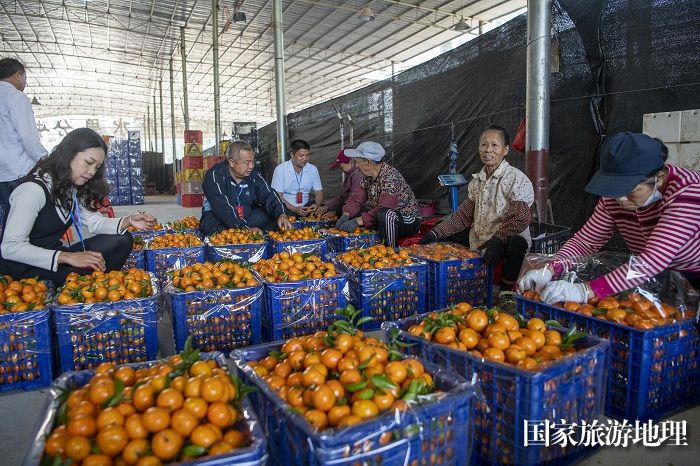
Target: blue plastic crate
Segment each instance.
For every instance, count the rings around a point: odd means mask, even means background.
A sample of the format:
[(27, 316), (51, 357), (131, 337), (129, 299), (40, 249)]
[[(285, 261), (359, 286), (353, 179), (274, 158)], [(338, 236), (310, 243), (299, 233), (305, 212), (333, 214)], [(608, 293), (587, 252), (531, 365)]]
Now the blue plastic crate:
[(363, 330), (375, 330), (381, 327), (382, 322), (400, 319), (424, 312), (426, 303), (426, 264), (422, 262), (395, 268), (369, 269), (352, 269), (339, 260), (335, 260), (338, 269), (347, 273), (349, 284), (351, 302), (356, 309), (362, 309), (362, 317), (372, 317), (373, 320), (363, 325)]
[(313, 334), (317, 331), (327, 329), (328, 325), (337, 319), (336, 309), (345, 307), (347, 303), (348, 285), (346, 275), (284, 283), (271, 283), (259, 278), (265, 285), (262, 319), (263, 341), (275, 341), (303, 335)]
[(169, 287), (166, 294), (169, 304), (165, 307), (171, 309), (175, 340), (176, 350), (181, 352), (189, 335), (193, 337), (192, 346), (205, 351), (230, 351), (236, 348), (262, 343), (261, 332), (261, 312), (264, 288), (261, 284), (257, 286), (235, 289), (221, 289), (186, 292)]
[(157, 292), (150, 297), (124, 301), (64, 306), (52, 306), (51, 311), (54, 317), (59, 372), (88, 369), (105, 362), (112, 362), (119, 364), (149, 361), (156, 357), (158, 347), (157, 336), (158, 305), (160, 296)]
[(143, 250), (139, 250), (137, 251), (132, 251), (125, 263), (122, 269), (125, 270), (132, 268), (146, 269), (145, 255)]
[(660, 419), (681, 409), (696, 405), (700, 402), (700, 373), (698, 369), (699, 347), (698, 349), (699, 333), (695, 320), (691, 319), (646, 330), (637, 329), (630, 326), (583, 315), (522, 297), (517, 295), (518, 312), (529, 318), (534, 317), (556, 320), (561, 324), (609, 340), (611, 344), (611, 355), (608, 373), (605, 415), (619, 419), (636, 420)]
[(298, 252), (302, 253), (315, 255), (322, 258), (326, 256), (327, 248), (326, 239), (322, 238), (320, 239), (316, 239), (296, 241), (289, 241), (281, 242), (270, 240), (268, 244), (268, 249), (270, 256), (285, 251), (292, 253)]
[(427, 263), (427, 310), (443, 309), (453, 304), (465, 302), (475, 306), (483, 306), (490, 307), (492, 303), (492, 269), (484, 264), (481, 258), (438, 261), (419, 256), (414, 256)]
[(208, 260), (215, 261), (224, 260), (245, 261), (254, 263), (261, 259), (267, 259), (267, 242), (242, 244), (222, 245), (216, 246), (211, 244), (208, 240), (205, 240), (205, 246), (206, 256)]
[(378, 233), (374, 234), (368, 234), (345, 236), (327, 236), (326, 238), (329, 252), (334, 253), (338, 253), (347, 251), (353, 249), (367, 248), (377, 244), (383, 243)]
[(257, 390), (249, 395), (271, 445), (270, 454), (271, 463), (278, 466), (295, 465), (319, 466), (324, 465), (367, 465), (402, 466), (414, 464), (456, 466), (468, 464), (473, 442), (473, 407), (474, 391), (461, 377), (450, 371), (423, 361), (427, 371), (433, 375), (436, 388), (444, 392), (438, 402), (415, 406), (399, 416), (392, 412), (388, 411), (375, 418), (342, 430), (326, 430), (321, 433), (314, 431), (303, 417), (292, 409), (246, 364), (250, 361), (258, 360), (279, 349), (279, 343), (271, 343), (233, 351), (232, 357), (247, 384), (254, 384)]
[(530, 223), (530, 231), (532, 239), (532, 245), (529, 250), (534, 253), (545, 254), (554, 254), (560, 249), (571, 236), (573, 230), (569, 227), (560, 226), (537, 222)]
[[(246, 398), (241, 405), (242, 418), (236, 426), (241, 431), (247, 433), (251, 441), (249, 446), (237, 448), (229, 453), (212, 457), (204, 457), (189, 461), (177, 462), (181, 466), (224, 466), (232, 464), (250, 466), (264, 466), (268, 464), (267, 442), (250, 400)], [(45, 443), (53, 427), (61, 404), (60, 400), (65, 390), (72, 390), (85, 386), (94, 375), (94, 370), (85, 370), (77, 372), (69, 372), (58, 378), (48, 393), (41, 411), (43, 416), (36, 425), (31, 446), (24, 459), (24, 465), (39, 465), (44, 453)], [(220, 352), (202, 353), (201, 358), (205, 360), (212, 359), (216, 360), (220, 367), (226, 367), (226, 358)], [(135, 369), (149, 367), (159, 361), (153, 361), (146, 363), (128, 364)]]
[(580, 426), (581, 421), (591, 422), (602, 414), (604, 407), (604, 393), (605, 373), (609, 356), (609, 342), (593, 337), (586, 337), (578, 341), (576, 345), (578, 352), (553, 362), (536, 371), (521, 370), (513, 366), (480, 358), (470, 353), (427, 341), (409, 334), (406, 330), (424, 318), (427, 314), (382, 325), (384, 330), (394, 326), (400, 329), (399, 340), (413, 345), (406, 349), (440, 367), (450, 368), (461, 376), (469, 379), (477, 377), (482, 395), (475, 402), (475, 438), (473, 462), (479, 464), (515, 464), (519, 465), (560, 464), (567, 465), (594, 452), (594, 448), (568, 444), (566, 447), (537, 445), (523, 446), (526, 433), (525, 421), (577, 422)]
[(52, 354), (49, 309), (42, 309), (33, 311), (0, 314), (0, 367), (3, 371), (0, 375), (0, 392), (5, 392), (22, 389), (31, 389), (49, 386), (53, 380), (52, 373)]
[(204, 246), (190, 246), (192, 247), (179, 248), (149, 249), (145, 249), (146, 266), (148, 271), (154, 274), (157, 279), (161, 289), (165, 288), (168, 277), (167, 272), (171, 270), (183, 268), (188, 265), (205, 262)]

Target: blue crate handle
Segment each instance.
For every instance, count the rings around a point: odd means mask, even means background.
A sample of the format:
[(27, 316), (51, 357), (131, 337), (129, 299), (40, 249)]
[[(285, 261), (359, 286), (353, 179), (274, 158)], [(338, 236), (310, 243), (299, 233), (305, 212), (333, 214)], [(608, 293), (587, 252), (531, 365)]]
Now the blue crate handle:
[[(118, 310), (109, 308), (111, 309), (90, 309), (88, 318), (81, 321), (76, 321), (69, 317), (70, 321), (70, 325), (78, 325), (84, 322), (90, 325), (90, 329), (86, 333), (99, 332), (105, 332), (122, 329), (123, 327), (120, 321), (119, 317), (123, 317), (128, 318), (134, 322), (137, 326), (147, 327), (155, 322), (155, 315), (153, 320), (144, 320), (144, 313), (140, 310), (138, 316), (130, 315), (128, 309), (122, 309)], [(78, 316), (86, 315), (86, 310), (74, 311), (66, 310), (61, 313), (70, 316), (74, 314)]]

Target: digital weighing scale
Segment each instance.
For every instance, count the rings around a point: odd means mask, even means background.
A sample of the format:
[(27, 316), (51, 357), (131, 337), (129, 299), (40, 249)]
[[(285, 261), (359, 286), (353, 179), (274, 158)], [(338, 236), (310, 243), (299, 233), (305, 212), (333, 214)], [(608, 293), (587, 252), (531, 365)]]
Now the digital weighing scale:
[(467, 184), (467, 180), (465, 179), (464, 175), (455, 173), (447, 174), (438, 175), (438, 179), (441, 186), (448, 187), (450, 190), (450, 197), (451, 209), (453, 213), (457, 210), (459, 203), (458, 197), (459, 187)]

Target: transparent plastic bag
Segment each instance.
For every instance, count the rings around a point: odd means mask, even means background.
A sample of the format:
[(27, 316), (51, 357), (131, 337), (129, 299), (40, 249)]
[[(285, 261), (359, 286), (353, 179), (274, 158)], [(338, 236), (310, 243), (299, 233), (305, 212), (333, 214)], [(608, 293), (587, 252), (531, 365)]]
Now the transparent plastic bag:
[[(589, 304), (607, 309), (613, 306), (631, 313), (632, 311), (660, 325), (679, 319), (697, 316), (697, 293), (681, 273), (668, 269), (653, 276), (652, 267), (637, 256), (614, 252), (602, 251), (591, 255), (562, 259), (546, 255), (527, 254), (518, 280), (518, 284), (530, 270), (538, 270), (548, 266), (552, 272), (552, 280), (563, 280), (572, 283), (587, 282), (612, 272), (626, 264), (626, 273), (624, 279), (637, 281), (642, 278), (642, 282), (623, 291), (601, 299), (595, 299)], [(603, 311), (597, 311), (602, 315)]]
[[(77, 372), (70, 372), (59, 377), (48, 391), (41, 411), (42, 417), (37, 421), (33, 430), (33, 440), (24, 457), (23, 466), (35, 466), (41, 464), (46, 441), (51, 433), (59, 413), (59, 409), (65, 396), (67, 390), (74, 390), (87, 384), (94, 375), (94, 370), (84, 370)], [(240, 409), (241, 418), (235, 427), (245, 434), (246, 439), (250, 439), (250, 445), (243, 447), (239, 447), (226, 454), (212, 458), (205, 457), (177, 463), (181, 465), (218, 464), (232, 464), (253, 466), (266, 465), (268, 459), (267, 442), (250, 400), (246, 399), (242, 403)], [(222, 353), (218, 352), (202, 353), (201, 359), (206, 360), (214, 359), (220, 367), (227, 368), (226, 359)], [(150, 367), (164, 361), (155, 361), (127, 364), (134, 369)]]
[(337, 319), (336, 309), (345, 307), (350, 294), (347, 276), (342, 274), (331, 277), (303, 280), (291, 282), (271, 282), (267, 281), (255, 272), (261, 282), (265, 283), (265, 306), (262, 318), (264, 340), (273, 341), (296, 336), (308, 335), (320, 330), (325, 330), (331, 323)]
[(229, 351), (239, 347), (262, 343), (261, 326), (261, 315), (264, 296), (264, 286), (260, 285), (239, 288), (207, 289), (187, 292), (173, 286), (170, 280), (165, 285), (166, 309), (171, 309), (176, 349), (181, 352), (189, 335), (193, 337), (193, 346), (204, 351), (225, 350)]
[(165, 284), (167, 280), (167, 272), (171, 270), (184, 268), (185, 266), (205, 261), (204, 245), (176, 248), (148, 249), (148, 243), (145, 252), (146, 266), (148, 271), (155, 275), (161, 285)]
[(118, 364), (147, 361), (155, 358), (157, 351), (157, 324), (160, 301), (161, 297), (156, 278), (151, 274), (153, 294), (149, 297), (113, 302), (100, 302), (92, 304), (59, 305), (55, 304), (51, 306), (54, 316), (58, 353), (61, 371), (78, 370), (94, 367), (103, 362), (114, 362)]
[(237, 261), (245, 261), (253, 263), (263, 259), (267, 258), (267, 242), (237, 244), (221, 245), (213, 245), (208, 237), (204, 239), (207, 258), (212, 261), (216, 261), (226, 259)]
[(372, 269), (358, 269), (347, 265), (336, 257), (332, 258), (338, 269), (346, 272), (349, 280), (351, 301), (356, 308), (362, 309), (363, 317), (370, 317), (374, 319), (363, 326), (364, 330), (378, 329), (383, 321), (399, 319), (424, 311), (427, 298), (427, 266), (425, 261), (416, 260), (411, 264), (396, 267)]

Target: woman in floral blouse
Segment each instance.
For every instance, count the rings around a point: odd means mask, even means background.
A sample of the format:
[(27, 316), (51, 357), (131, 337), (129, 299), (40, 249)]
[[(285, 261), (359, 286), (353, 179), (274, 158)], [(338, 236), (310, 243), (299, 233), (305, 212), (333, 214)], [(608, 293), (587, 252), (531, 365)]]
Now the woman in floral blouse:
[(480, 136), (479, 156), (484, 166), (479, 172), (472, 175), (472, 179), (468, 186), (468, 197), (460, 206), (456, 213), (429, 232), (422, 238), (421, 245), (435, 241), (455, 241), (483, 251), (485, 262), (492, 266), (503, 260), (501, 278), (504, 285), (512, 286), (517, 279), (526, 253), (531, 244), (529, 226), (532, 218), (530, 208), (534, 201), (534, 192), (532, 184), (525, 174), (508, 163), (505, 159), (509, 149), (509, 138), (505, 129), (499, 126), (490, 126)]

